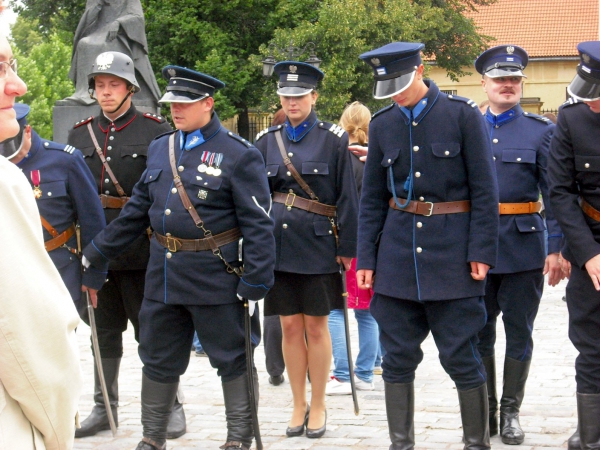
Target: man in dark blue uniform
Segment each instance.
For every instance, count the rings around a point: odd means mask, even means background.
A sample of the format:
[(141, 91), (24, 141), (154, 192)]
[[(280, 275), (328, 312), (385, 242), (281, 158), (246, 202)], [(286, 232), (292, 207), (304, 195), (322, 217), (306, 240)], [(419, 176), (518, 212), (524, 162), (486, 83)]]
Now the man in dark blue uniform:
[[(237, 297), (253, 300), (262, 299), (272, 285), (275, 250), (272, 221), (269, 216), (270, 198), (262, 156), (252, 144), (226, 130), (214, 112), (213, 92), (225, 85), (218, 80), (193, 70), (168, 65), (162, 73), (170, 81), (161, 102), (170, 102), (172, 117), (178, 131), (158, 137), (149, 147), (147, 167), (119, 217), (108, 225), (84, 250), (85, 257), (93, 263), (114, 259), (150, 225), (154, 230), (146, 279), (144, 299), (140, 313), (140, 356), (144, 365), (142, 380), (142, 412), (143, 438), (136, 449), (141, 450), (164, 449), (168, 417), (174, 403), (180, 377), (186, 370), (195, 329), (212, 366), (217, 368), (222, 381), (228, 431), (227, 440), (222, 449), (249, 449), (253, 436), (244, 339), (244, 305)], [(252, 345), (256, 346), (260, 340), (258, 313), (252, 316)]]
[[(496, 394), (496, 369), (495, 362), (496, 320), (501, 311), (506, 335), (506, 347), (503, 376), (503, 390), (500, 402), (500, 434), (503, 443), (516, 445), (524, 441), (524, 433), (519, 422), (519, 413), (531, 362), (533, 346), (532, 333), (542, 294), (544, 275), (549, 274), (549, 285), (554, 286), (563, 278), (558, 259), (562, 235), (549, 204), (546, 168), (550, 142), (555, 126), (549, 119), (535, 114), (524, 112), (519, 103), (522, 94), (523, 70), (527, 65), (528, 56), (525, 50), (515, 45), (500, 45), (483, 52), (475, 62), (475, 68), (482, 76), (482, 85), (490, 103), (484, 114), (485, 125), (489, 133), (498, 182), (500, 215), (498, 259), (495, 267), (488, 273), (485, 300), (487, 312), (487, 324), (479, 334), (480, 341), (478, 347), (486, 370), (489, 406), (490, 436), (498, 434), (498, 402)], [(540, 191), (545, 203), (546, 225), (540, 213), (542, 206)], [(547, 253), (546, 248), (546, 226), (548, 230)]]
[[(118, 52), (106, 52), (98, 55), (89, 77), (90, 95), (95, 96), (102, 110), (98, 117), (90, 117), (77, 122), (69, 134), (68, 143), (81, 151), (97, 185), (96, 196), (100, 196), (107, 223), (115, 219), (131, 195), (133, 188), (145, 169), (148, 146), (155, 137), (172, 129), (165, 119), (154, 114), (139, 112), (132, 103), (132, 97), (140, 89), (135, 74), (133, 62), (129, 56)], [(110, 260), (107, 282), (99, 293), (99, 300), (95, 315), (102, 363), (113, 415), (118, 426), (118, 378), (123, 349), (122, 333), (126, 330), (128, 319), (133, 325), (136, 339), (139, 343), (139, 322), (138, 317), (144, 293), (144, 282), (149, 255), (149, 236), (144, 230), (121, 257)], [(82, 423), (76, 434), (77, 438), (94, 435), (98, 432), (110, 429), (97, 373), (95, 369), (94, 406), (90, 415)], [(171, 420), (168, 437), (175, 438), (185, 434), (185, 415), (181, 403), (177, 400)], [(83, 319), (87, 321), (87, 314), (82, 314)]]
[(587, 41), (577, 45), (581, 60), (575, 77), (567, 89), (572, 98), (559, 109), (557, 126), (551, 144), (548, 168), (551, 205), (566, 239), (562, 252), (563, 257), (571, 264), (570, 278), (566, 290), (566, 300), (569, 313), (569, 338), (579, 353), (575, 363), (577, 396), (578, 430), (569, 440), (568, 449), (600, 449), (600, 226), (600, 115), (600, 41)]
[(96, 195), (95, 184), (91, 173), (85, 164), (80, 151), (70, 146), (42, 139), (27, 122), (27, 116), (30, 110), (29, 106), (24, 104), (15, 104), (20, 130), (18, 135), (10, 141), (3, 144), (5, 148), (11, 147), (16, 150), (9, 159), (21, 169), (29, 182), (39, 210), (42, 223), (46, 250), (59, 272), (78, 310), (84, 309), (86, 302), (82, 298), (82, 289), (89, 292), (94, 302), (98, 291), (104, 283), (108, 265), (103, 263), (96, 267), (92, 266), (83, 272), (78, 247), (76, 227), (79, 227), (81, 246), (87, 245), (97, 233), (105, 227), (105, 219), (100, 202)]
[(477, 105), (471, 100), (441, 93), (433, 81), (423, 80), (423, 66), (420, 55), (424, 44), (396, 42), (360, 55), (373, 68), (375, 76), (374, 98), (392, 98), (395, 102), (374, 115), (369, 128), (369, 154), (365, 168), (359, 218), (357, 276), (359, 288), (373, 287), (375, 293), (370, 308), (379, 325), (381, 343), (387, 352), (382, 363), (391, 450), (412, 449), (414, 445), (414, 375), (423, 355), (420, 345), (431, 331), (439, 351), (440, 361), (457, 386), (462, 420), (464, 448), (475, 449), (489, 448), (488, 407), (485, 371), (477, 349), (478, 334), (485, 324), (486, 316), (484, 298), (486, 273), (496, 263), (498, 223), (498, 193), (489, 141)]

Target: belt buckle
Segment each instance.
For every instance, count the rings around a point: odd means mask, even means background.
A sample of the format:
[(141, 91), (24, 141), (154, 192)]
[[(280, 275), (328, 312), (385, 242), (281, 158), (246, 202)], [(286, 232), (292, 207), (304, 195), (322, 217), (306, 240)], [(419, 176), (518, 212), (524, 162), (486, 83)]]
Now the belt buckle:
[(429, 217), (433, 214), (434, 207), (434, 203), (432, 202), (424, 202), (424, 204), (429, 206), (429, 212), (427, 214), (423, 214), (424, 216)]
[(171, 236), (166, 236), (166, 241), (167, 247), (169, 251), (174, 253), (178, 251), (177, 244), (179, 243), (181, 247), (181, 242), (177, 239)]
[[(296, 197), (296, 194), (294, 193), (288, 193), (285, 200), (284, 205), (289, 208), (293, 207), (294, 202)], [(291, 203), (287, 203), (291, 195), (292, 197)]]

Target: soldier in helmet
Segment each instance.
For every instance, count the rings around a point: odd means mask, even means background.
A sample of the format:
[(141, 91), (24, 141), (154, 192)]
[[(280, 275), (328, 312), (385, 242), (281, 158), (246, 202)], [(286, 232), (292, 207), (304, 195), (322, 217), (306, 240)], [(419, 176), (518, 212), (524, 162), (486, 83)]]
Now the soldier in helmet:
[[(122, 53), (109, 51), (98, 55), (88, 77), (90, 96), (96, 98), (102, 110), (98, 117), (89, 117), (77, 122), (69, 134), (68, 144), (81, 150), (85, 160), (94, 177), (107, 222), (114, 220), (130, 197), (134, 186), (146, 168), (146, 157), (149, 144), (158, 135), (171, 130), (170, 126), (163, 117), (153, 114), (140, 112), (132, 103), (132, 98), (140, 88), (135, 76), (134, 64), (130, 57)], [(139, 324), (138, 317), (144, 293), (144, 282), (149, 255), (149, 234), (144, 230), (120, 257), (110, 261), (107, 281), (98, 295), (98, 301), (95, 315), (102, 363), (113, 415), (117, 422), (118, 390), (118, 377), (123, 348), (122, 333), (126, 330), (128, 319), (135, 329), (135, 338), (139, 341)], [(110, 429), (97, 372), (95, 370), (94, 407), (89, 417), (83, 421), (75, 437), (91, 436), (102, 430)], [(175, 438), (185, 434), (185, 416), (181, 404), (177, 400), (171, 419), (168, 437)]]

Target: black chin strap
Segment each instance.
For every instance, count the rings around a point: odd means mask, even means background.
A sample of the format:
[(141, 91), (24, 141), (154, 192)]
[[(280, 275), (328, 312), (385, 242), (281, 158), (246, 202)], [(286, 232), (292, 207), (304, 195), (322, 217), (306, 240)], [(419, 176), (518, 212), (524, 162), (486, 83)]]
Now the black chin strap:
[[(128, 98), (132, 95), (134, 91), (134, 87), (132, 86), (131, 85), (127, 94), (116, 108), (112, 111), (107, 111), (108, 114), (113, 114), (117, 112), (122, 106)], [(97, 100), (97, 99), (94, 95), (95, 90), (89, 89), (90, 98)]]

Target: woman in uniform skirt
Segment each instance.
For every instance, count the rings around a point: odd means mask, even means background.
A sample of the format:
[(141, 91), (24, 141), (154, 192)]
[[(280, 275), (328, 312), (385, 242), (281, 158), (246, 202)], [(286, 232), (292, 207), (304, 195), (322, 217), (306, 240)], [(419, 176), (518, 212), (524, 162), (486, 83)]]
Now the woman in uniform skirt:
[[(332, 354), (331, 339), (328, 328), (328, 316), (331, 310), (343, 307), (343, 286), (340, 265), (349, 268), (356, 251), (357, 215), (358, 201), (346, 133), (339, 126), (319, 120), (314, 111), (318, 95), (314, 88), (324, 75), (320, 70), (308, 64), (294, 61), (283, 61), (274, 66), (274, 71), (279, 77), (278, 89), (281, 105), (286, 115), (285, 123), (262, 131), (257, 137), (256, 147), (263, 153), (273, 202), (270, 214), (275, 222), (276, 254), (275, 284), (265, 299), (265, 316), (280, 315), (283, 334), (283, 353), (293, 396), (293, 412), (286, 433), (290, 437), (305, 434), (310, 438), (319, 438), (325, 433), (327, 417), (325, 394)], [(312, 392), (310, 405), (306, 397), (306, 376), (309, 370)]]

